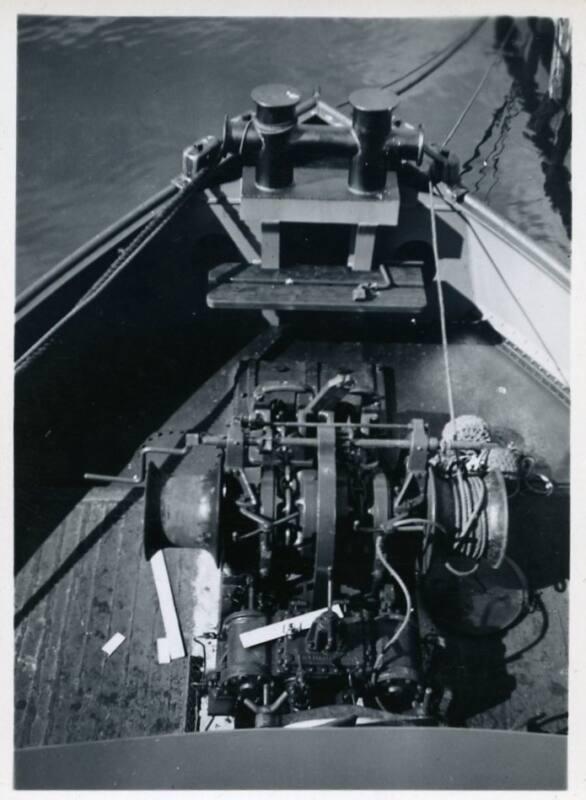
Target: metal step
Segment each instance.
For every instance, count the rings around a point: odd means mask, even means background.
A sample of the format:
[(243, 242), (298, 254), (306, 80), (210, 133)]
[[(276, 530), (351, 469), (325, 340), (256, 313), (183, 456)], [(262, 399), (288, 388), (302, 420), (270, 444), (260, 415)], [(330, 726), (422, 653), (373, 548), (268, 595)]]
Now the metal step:
[(242, 309), (326, 311), (378, 312), (417, 315), (428, 306), (421, 264), (416, 262), (412, 264), (387, 267), (384, 273), (374, 271), (357, 273), (346, 266), (300, 266), (277, 270), (270, 270), (251, 264), (223, 264), (210, 272), (207, 305), (214, 309)]

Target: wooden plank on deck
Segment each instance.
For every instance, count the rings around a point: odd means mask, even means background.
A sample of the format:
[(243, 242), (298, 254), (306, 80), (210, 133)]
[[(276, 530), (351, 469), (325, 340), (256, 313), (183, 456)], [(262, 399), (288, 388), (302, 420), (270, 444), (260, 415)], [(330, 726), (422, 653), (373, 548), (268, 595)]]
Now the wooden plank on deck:
[[(133, 490), (127, 494), (106, 498), (91, 494), (64, 521), (34, 556), (19, 582), (19, 602), (30, 611), (21, 623), (17, 653), (15, 739), (19, 747), (183, 731), (189, 664), (187, 657), (168, 667), (156, 664), (156, 637), (162, 634), (154, 582), (142, 549), (142, 492)], [(100, 648), (118, 630), (128, 638), (109, 659)]]

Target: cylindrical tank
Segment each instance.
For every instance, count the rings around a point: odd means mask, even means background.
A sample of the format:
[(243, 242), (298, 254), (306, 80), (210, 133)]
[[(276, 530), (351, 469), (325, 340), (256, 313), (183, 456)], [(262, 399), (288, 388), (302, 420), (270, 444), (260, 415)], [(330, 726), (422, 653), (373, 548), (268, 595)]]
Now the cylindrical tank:
[(242, 633), (264, 626), (267, 622), (266, 615), (256, 610), (241, 610), (226, 617), (223, 626), (223, 647), (220, 656), (223, 666), (220, 677), (220, 681), (230, 693), (253, 694), (260, 689), (261, 681), (269, 676), (269, 667), (267, 645), (260, 645), (247, 648), (243, 647), (240, 637)]

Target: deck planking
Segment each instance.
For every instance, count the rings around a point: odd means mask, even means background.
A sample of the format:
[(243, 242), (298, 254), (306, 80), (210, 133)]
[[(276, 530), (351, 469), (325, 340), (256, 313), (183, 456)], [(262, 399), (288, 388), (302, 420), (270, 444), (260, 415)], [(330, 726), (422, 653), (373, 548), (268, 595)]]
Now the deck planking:
[[(91, 499), (91, 493), (55, 530), (17, 578), (17, 597), (24, 606), (74, 551), (97, 530), (103, 529), (98, 539), (48, 591), (16, 628), (15, 744), (22, 747), (182, 731), (184, 726), (188, 665), (187, 658), (166, 666), (157, 664), (155, 640), (163, 632), (151, 572), (142, 550), (142, 508), (138, 503), (121, 515), (117, 511), (124, 500)], [(100, 648), (118, 630), (127, 638), (109, 658)]]
[[(16, 608), (28, 611), (16, 627), (15, 740), (19, 747), (177, 732), (189, 729), (190, 657), (160, 666), (156, 658), (156, 639), (164, 633), (151, 572), (142, 552), (142, 491), (108, 488), (91, 490), (24, 566), (16, 579)], [(567, 710), (567, 562), (563, 525), (557, 542), (555, 514), (548, 524), (535, 524), (548, 516), (538, 510), (524, 522), (516, 556), (540, 602), (504, 638), (451, 643), (456, 677), (460, 658), (470, 669), (460, 688), (460, 705), (455, 723), (492, 728), (521, 728), (538, 715), (563, 718)], [(532, 452), (542, 455), (556, 478), (563, 480), (568, 461), (564, 449), (566, 418), (553, 398), (495, 349), (468, 341), (450, 348), (456, 413), (479, 412), (491, 423), (517, 433)], [(438, 434), (447, 418), (440, 346), (423, 342), (374, 345), (345, 341), (337, 343), (293, 340), (280, 348), (279, 360), (296, 366), (301, 362), (323, 362), (327, 374), (343, 366), (360, 371), (368, 361), (394, 370), (393, 418), (399, 422), (421, 414), (430, 420), (431, 434)], [(172, 446), (180, 440), (182, 432), (202, 424), (219, 433), (229, 414), (229, 391), (239, 358), (261, 356), (271, 344), (272, 334), (223, 366), (146, 441)], [(196, 605), (206, 605), (193, 586), (197, 573), (197, 551), (167, 550), (166, 557), (187, 651), (192, 652)], [(127, 638), (109, 659), (101, 651), (102, 645), (118, 630)]]

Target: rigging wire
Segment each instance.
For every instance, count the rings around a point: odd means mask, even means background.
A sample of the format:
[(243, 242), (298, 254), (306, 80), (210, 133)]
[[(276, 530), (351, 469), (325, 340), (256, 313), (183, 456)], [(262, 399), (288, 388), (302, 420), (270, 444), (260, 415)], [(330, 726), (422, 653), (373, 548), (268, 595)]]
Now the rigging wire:
[[(421, 63), (404, 74), (379, 87), (381, 89), (390, 88), (400, 83), (414, 74), (431, 64), (429, 68), (406, 85), (396, 90), (396, 94), (401, 95), (425, 79), (454, 55), (477, 33), (487, 20), (486, 16), (475, 23), (465, 34), (427, 58)], [(350, 104), (348, 99), (336, 105), (336, 108), (342, 108)]]
[(31, 284), (24, 288), (15, 301), (15, 311), (19, 312), (55, 281), (63, 276), (71, 269), (97, 251), (100, 247), (135, 223), (142, 217), (148, 214), (154, 214), (165, 203), (180, 191), (177, 185), (171, 184), (148, 199), (84, 244)]
[(377, 557), (401, 589), (404, 595), (406, 603), (406, 608), (404, 617), (392, 636), (387, 642), (378, 656), (374, 667), (375, 671), (379, 669), (382, 664), (382, 656), (399, 638), (405, 629), (409, 622), (413, 607), (411, 597), (408, 589), (402, 578), (394, 569), (386, 558), (382, 550), (382, 545), (383, 537), (379, 536), (376, 540), (375, 547)]
[[(451, 57), (477, 33), (488, 19), (485, 17), (476, 22), (467, 33), (463, 35), (460, 39), (453, 43), (447, 45), (418, 65), (400, 77), (393, 80), (381, 86), (382, 89), (389, 88), (399, 83), (443, 56), (447, 51)], [(445, 62), (442, 61), (436, 65), (440, 66)], [(401, 93), (407, 90), (402, 89)]]
[(455, 415), (449, 359), (446, 320), (444, 298), (440, 272), (440, 258), (439, 260), (434, 201), (433, 186), (431, 181), (429, 181), (430, 214), (431, 228), (432, 247), (435, 266), (435, 278), (437, 289), (440, 318), (443, 357), (444, 363), (449, 412), (452, 425), (455, 426)]
[[(203, 188), (216, 169), (210, 166), (202, 169), (191, 182), (179, 190), (166, 205), (151, 218), (128, 245), (122, 251), (105, 273), (101, 274), (92, 285), (70, 310), (61, 317), (32, 345), (15, 361), (15, 375), (19, 374), (30, 362), (41, 354), (70, 320), (75, 317), (110, 285), (115, 278), (128, 266), (136, 252), (158, 233), (161, 229), (185, 204), (197, 191)], [(231, 157), (229, 157), (221, 163), (226, 164)]]
[(569, 381), (554, 355), (542, 336), (537, 326), (519, 299), (491, 254), (467, 216), (463, 214), (458, 204), (442, 193), (441, 189), (437, 187), (439, 195), (451, 208), (455, 210), (464, 221), (474, 236), (476, 240), (500, 278), (506, 289), (533, 331), (533, 332), (555, 367), (565, 386), (569, 386)]
[(466, 117), (484, 85), (496, 63), (502, 58), (503, 52), (512, 34), (516, 27), (514, 20), (511, 24), (507, 33), (476, 88), (466, 105), (453, 126), (445, 138), (442, 144), (442, 148), (445, 148), (456, 132)]
[(400, 95), (403, 94), (418, 84), (434, 72), (460, 50), (480, 29), (487, 19), (483, 17), (473, 28), (469, 33), (451, 47), (447, 53), (443, 56), (434, 64), (406, 85), (396, 90), (396, 94)]

